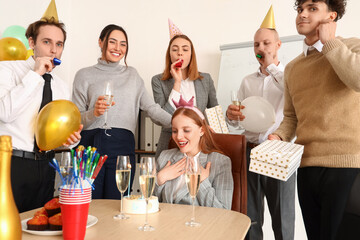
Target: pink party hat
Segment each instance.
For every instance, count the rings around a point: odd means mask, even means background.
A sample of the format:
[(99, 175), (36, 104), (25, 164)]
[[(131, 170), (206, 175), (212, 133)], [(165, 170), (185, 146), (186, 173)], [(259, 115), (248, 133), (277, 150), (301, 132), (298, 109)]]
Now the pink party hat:
[(193, 110), (203, 121), (205, 118), (202, 112), (196, 107), (195, 108), (193, 103), (194, 101), (194, 96), (188, 101), (184, 100), (182, 97), (182, 95), (180, 95), (180, 97), (179, 102), (176, 102), (173, 98), (172, 100), (176, 108), (185, 108)]
[(171, 39), (175, 36), (177, 35), (181, 35), (183, 34), (177, 26), (175, 26), (175, 25), (169, 18), (168, 21), (170, 35), (170, 39)]

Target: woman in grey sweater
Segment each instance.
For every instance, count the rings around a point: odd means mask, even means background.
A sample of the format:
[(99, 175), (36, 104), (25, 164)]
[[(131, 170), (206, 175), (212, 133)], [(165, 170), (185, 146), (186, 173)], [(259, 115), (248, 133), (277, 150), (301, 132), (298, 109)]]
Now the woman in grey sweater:
[[(152, 79), (152, 88), (155, 101), (157, 103), (166, 111), (171, 114), (176, 110), (171, 100), (174, 99), (178, 101), (181, 95), (187, 102), (194, 96), (194, 105), (204, 112), (206, 108), (210, 108), (218, 105), (214, 83), (211, 77), (208, 73), (202, 73), (198, 72), (195, 50), (191, 40), (185, 35), (176, 35), (170, 40), (166, 55), (166, 66), (164, 72), (161, 74), (155, 75)], [(158, 157), (162, 150), (168, 149), (168, 144), (171, 137), (171, 129), (163, 127), (158, 144), (156, 153), (156, 157)]]
[[(111, 24), (105, 27), (102, 31), (99, 38), (99, 45), (102, 51), (102, 55), (97, 64), (86, 68), (80, 69), (76, 74), (73, 87), (73, 100), (81, 112), (82, 123), (84, 127), (80, 144), (87, 146), (91, 146), (96, 147), (98, 152), (102, 155), (106, 154), (109, 156), (94, 183), (95, 189), (93, 192), (93, 198), (120, 199), (120, 194), (117, 188), (115, 180), (116, 161), (118, 155), (129, 155), (132, 167), (131, 172), (131, 183), (129, 187), (131, 188), (135, 171), (135, 144), (134, 135), (137, 121), (140, 109), (146, 111), (152, 120), (156, 123), (163, 126), (170, 127), (171, 116), (152, 100), (146, 90), (142, 79), (133, 67), (127, 66), (126, 59), (129, 45), (127, 35), (124, 29), (116, 25)], [(112, 84), (112, 94), (114, 98), (110, 109), (106, 102), (104, 87), (106, 81)], [(107, 124), (112, 129), (102, 129), (105, 122), (104, 114), (107, 109)], [(120, 60), (123, 59), (126, 66), (119, 64)]]

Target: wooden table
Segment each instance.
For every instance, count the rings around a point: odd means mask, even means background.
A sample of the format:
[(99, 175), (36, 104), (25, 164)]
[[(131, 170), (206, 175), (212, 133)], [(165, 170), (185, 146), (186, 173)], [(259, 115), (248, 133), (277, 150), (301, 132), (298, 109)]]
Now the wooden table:
[[(120, 200), (93, 200), (90, 205), (89, 214), (98, 217), (97, 224), (87, 229), (85, 239), (98, 239), (102, 240), (113, 239), (119, 239), (123, 237), (127, 239), (154, 239), (158, 240), (163, 239), (170, 240), (183, 239), (244, 239), (245, 236), (250, 226), (251, 221), (247, 216), (238, 212), (216, 208), (204, 207), (195, 207), (195, 213), (196, 221), (200, 222), (202, 226), (194, 228), (186, 226), (184, 222), (189, 221), (192, 213), (192, 206), (160, 203), (160, 211), (149, 215), (149, 224), (155, 227), (155, 231), (151, 232), (140, 232), (137, 228), (143, 224), (145, 220), (145, 215), (130, 215), (129, 213), (130, 218), (126, 220), (114, 220), (112, 216), (119, 213)], [(39, 236), (23, 232), (22, 240), (41, 239), (62, 239), (62, 236)], [(22, 220), (33, 216), (36, 210), (33, 210), (19, 214)]]

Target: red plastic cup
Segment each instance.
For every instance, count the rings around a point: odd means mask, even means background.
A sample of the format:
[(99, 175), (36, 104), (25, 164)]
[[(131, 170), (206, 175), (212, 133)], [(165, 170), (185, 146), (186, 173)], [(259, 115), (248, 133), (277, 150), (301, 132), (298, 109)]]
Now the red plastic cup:
[(77, 189), (74, 191), (69, 191), (69, 189), (60, 189), (59, 200), (61, 205), (61, 209), (63, 226), (63, 240), (83, 240), (85, 237), (89, 206), (91, 201), (91, 189), (84, 188), (81, 194), (81, 190)]

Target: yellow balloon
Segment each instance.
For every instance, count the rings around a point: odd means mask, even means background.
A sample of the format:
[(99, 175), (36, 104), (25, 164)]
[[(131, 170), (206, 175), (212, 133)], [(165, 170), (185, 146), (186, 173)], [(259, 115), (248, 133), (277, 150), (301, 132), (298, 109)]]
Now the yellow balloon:
[(26, 60), (31, 56), (34, 55), (34, 54), (32, 49), (28, 49), (27, 51)]
[(15, 38), (11, 37), (6, 37), (1, 39), (0, 40), (0, 61), (17, 60), (26, 60), (27, 50), (24, 44), (19, 40)]
[(76, 105), (70, 101), (66, 100), (56, 100), (47, 104), (39, 113), (36, 120), (35, 131), (35, 135), (38, 146), (40, 150), (46, 151), (54, 149), (60, 146), (65, 143), (68, 138), (73, 132), (78, 130), (81, 122), (81, 117), (80, 112)]

